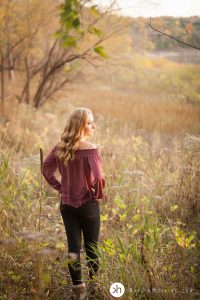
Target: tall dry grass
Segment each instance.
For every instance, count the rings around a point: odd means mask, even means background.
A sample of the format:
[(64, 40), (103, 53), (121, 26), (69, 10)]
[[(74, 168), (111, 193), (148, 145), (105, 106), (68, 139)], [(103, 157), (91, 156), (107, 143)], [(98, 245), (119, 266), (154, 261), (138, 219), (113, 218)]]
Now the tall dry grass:
[[(111, 299), (109, 289), (111, 282), (122, 282), (126, 289), (123, 299), (193, 299), (199, 296), (199, 218), (200, 212), (199, 201), (200, 195), (199, 184), (200, 176), (199, 171), (200, 165), (199, 150), (200, 110), (198, 102), (197, 73), (198, 68), (170, 63), (165, 60), (151, 60), (132, 53), (123, 56), (124, 67), (120, 63), (120, 57), (117, 57), (106, 66), (101, 64), (95, 69), (87, 68), (83, 71), (82, 76), (58, 93), (52, 101), (48, 102), (38, 111), (28, 106), (18, 103), (12, 98), (0, 108), (0, 176), (1, 180), (0, 193), (0, 230), (1, 238), (0, 264), (0, 299), (48, 299), (57, 300), (69, 298), (71, 283), (67, 269), (65, 232), (59, 212), (59, 197), (41, 178), (39, 148), (43, 148), (45, 156), (59, 139), (65, 124), (66, 116), (75, 106), (87, 106), (93, 110), (97, 126), (93, 142), (98, 144), (102, 157), (103, 169), (106, 180), (106, 194), (109, 201), (101, 204), (101, 230), (99, 250), (101, 265), (100, 272), (96, 280), (101, 290), (101, 294), (96, 295), (96, 299)], [(84, 280), (88, 281), (85, 257), (82, 252)], [(42, 212), (40, 225), (40, 201), (42, 201)]]
[[(68, 93), (67, 99), (72, 102), (77, 106), (86, 106), (91, 107), (94, 111), (117, 120), (122, 124), (126, 123), (134, 129), (142, 129), (151, 132), (155, 131), (169, 134), (188, 133), (199, 133), (200, 115), (200, 107), (192, 104), (182, 100), (178, 100), (170, 99), (169, 96), (156, 95), (143, 91), (135, 91), (117, 90), (110, 88), (110, 90), (106, 90), (106, 87), (97, 86), (95, 87), (90, 84), (87, 86), (80, 86), (75, 84), (72, 89), (72, 86)], [(65, 101), (60, 101), (60, 108), (65, 105)]]
[[(66, 240), (63, 226), (59, 212), (59, 200), (57, 194), (43, 181), (43, 194), (40, 193), (40, 174), (39, 147), (43, 148), (46, 154), (56, 141), (64, 125), (67, 111), (78, 105), (87, 106), (93, 108), (97, 124), (97, 130), (93, 141), (99, 144), (106, 181), (106, 192), (109, 202), (101, 204), (101, 230), (99, 252), (101, 263), (100, 273), (96, 280), (101, 289), (101, 294), (96, 295), (96, 299), (111, 299), (109, 289), (111, 282), (122, 282), (126, 289), (124, 299), (191, 299), (199, 296), (199, 269), (198, 264), (199, 242), (199, 169), (200, 165), (199, 152), (199, 137), (180, 135), (179, 128), (173, 118), (169, 122), (167, 114), (162, 113), (162, 120), (165, 125), (159, 133), (159, 127), (150, 126), (159, 112), (151, 110), (149, 105), (143, 109), (145, 120), (139, 112), (141, 107), (136, 105), (132, 110), (118, 100), (112, 105), (115, 95), (105, 100), (103, 106), (100, 101), (105, 92), (100, 93), (99, 100), (91, 90), (90, 97), (87, 90), (83, 89), (78, 97), (78, 91), (70, 94), (71, 103), (67, 104), (66, 100), (62, 99), (51, 107), (46, 106), (40, 111), (35, 111), (26, 106), (6, 104), (1, 132), (1, 165), (0, 169), (1, 183), (1, 220), (0, 224), (1, 242), (0, 260), (1, 264), (1, 278), (0, 293), (2, 299), (69, 299), (71, 282), (67, 272), (66, 247)], [(198, 120), (192, 125), (182, 118), (184, 132), (196, 131)], [(41, 232), (38, 231), (39, 221), (39, 202), (42, 198)], [(85, 258), (82, 252), (84, 279), (88, 280)], [(140, 127), (135, 123), (135, 119), (140, 120)], [(193, 107), (191, 111), (196, 115), (196, 111)], [(169, 130), (168, 123), (173, 130)]]

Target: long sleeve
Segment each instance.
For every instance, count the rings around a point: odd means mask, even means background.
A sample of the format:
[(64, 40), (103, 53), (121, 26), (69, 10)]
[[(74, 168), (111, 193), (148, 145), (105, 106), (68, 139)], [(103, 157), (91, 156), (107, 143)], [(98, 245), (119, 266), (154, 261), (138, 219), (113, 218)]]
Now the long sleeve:
[(103, 197), (103, 189), (105, 186), (105, 181), (102, 175), (102, 171), (101, 162), (100, 156), (97, 154), (93, 155), (91, 155), (88, 157), (90, 169), (91, 170), (92, 180), (91, 190), (95, 199), (102, 199)]
[(56, 178), (54, 175), (54, 174), (57, 169), (57, 165), (55, 153), (55, 147), (54, 147), (46, 158), (43, 163), (43, 174), (46, 180), (49, 184), (51, 187), (60, 192), (61, 192), (61, 184)]

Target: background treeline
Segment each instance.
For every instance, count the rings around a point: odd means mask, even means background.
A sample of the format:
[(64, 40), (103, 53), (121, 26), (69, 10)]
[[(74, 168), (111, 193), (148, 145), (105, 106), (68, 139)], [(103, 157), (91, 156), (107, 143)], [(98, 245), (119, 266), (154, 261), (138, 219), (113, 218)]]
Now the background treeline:
[[(166, 33), (176, 38), (192, 45), (200, 46), (200, 19), (198, 16), (177, 18), (168, 16), (166, 17), (159, 17), (151, 18), (151, 22), (153, 26), (161, 31)], [(140, 48), (148, 50), (177, 50), (181, 48), (188, 49), (186, 45), (178, 43), (174, 40), (155, 32), (150, 29), (148, 25), (149, 19), (142, 18), (140, 19), (136, 19), (130, 30), (130, 32), (133, 38), (133, 45), (136, 49)]]

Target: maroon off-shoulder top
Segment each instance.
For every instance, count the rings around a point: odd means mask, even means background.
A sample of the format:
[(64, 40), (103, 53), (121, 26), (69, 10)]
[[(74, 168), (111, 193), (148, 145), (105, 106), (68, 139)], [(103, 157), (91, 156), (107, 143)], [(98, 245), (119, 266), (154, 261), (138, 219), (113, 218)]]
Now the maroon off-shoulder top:
[[(66, 166), (61, 162), (55, 154), (56, 150), (56, 145), (46, 158), (43, 163), (43, 174), (45, 178), (51, 187), (60, 192), (62, 201), (63, 204), (67, 204), (74, 207), (78, 207), (92, 199), (104, 199), (103, 190), (105, 186), (105, 181), (102, 175), (101, 159), (97, 148), (91, 149), (75, 150), (75, 158), (69, 162)], [(61, 176), (61, 181), (60, 183), (54, 174), (57, 168)]]

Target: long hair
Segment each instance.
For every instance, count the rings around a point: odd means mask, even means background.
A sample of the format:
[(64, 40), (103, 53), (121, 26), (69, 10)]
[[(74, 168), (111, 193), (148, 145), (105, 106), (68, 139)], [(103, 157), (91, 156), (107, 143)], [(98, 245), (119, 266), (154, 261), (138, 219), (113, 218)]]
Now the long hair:
[(69, 115), (66, 126), (64, 129), (63, 133), (62, 133), (60, 142), (58, 142), (57, 146), (56, 155), (64, 164), (66, 166), (70, 160), (74, 159), (74, 153), (77, 149), (80, 140), (82, 136), (81, 135), (86, 125), (88, 117), (88, 115), (92, 113), (90, 109), (86, 108), (77, 108)]

